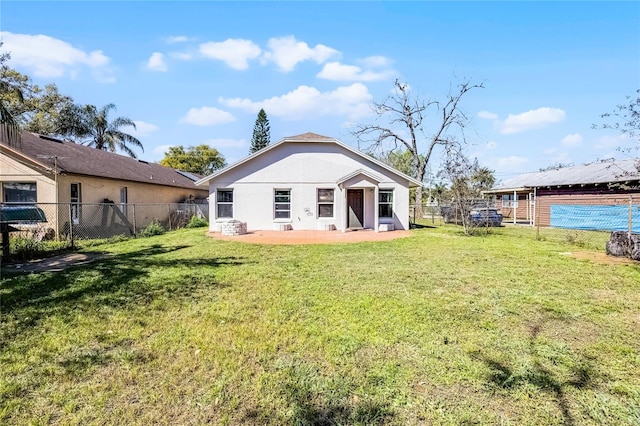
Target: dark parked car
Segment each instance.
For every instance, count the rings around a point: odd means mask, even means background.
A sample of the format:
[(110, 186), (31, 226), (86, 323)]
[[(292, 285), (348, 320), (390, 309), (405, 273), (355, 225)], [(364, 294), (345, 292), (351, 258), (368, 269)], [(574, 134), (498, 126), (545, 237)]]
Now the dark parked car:
[[(472, 224), (476, 226), (501, 226), (503, 218), (501, 211), (494, 207), (490, 207), (486, 205), (476, 204), (471, 207), (467, 214)], [(444, 222), (449, 223), (462, 224), (462, 214), (457, 206), (453, 205), (442, 206), (441, 211)]]

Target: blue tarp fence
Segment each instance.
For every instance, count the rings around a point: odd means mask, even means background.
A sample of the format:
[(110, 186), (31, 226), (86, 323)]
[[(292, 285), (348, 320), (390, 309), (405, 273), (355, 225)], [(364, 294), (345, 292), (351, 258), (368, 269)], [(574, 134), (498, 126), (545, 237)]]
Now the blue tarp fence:
[[(621, 231), (628, 231), (629, 225), (629, 205), (551, 205), (551, 227), (582, 230)], [(632, 205), (632, 233), (640, 233), (640, 205)]]

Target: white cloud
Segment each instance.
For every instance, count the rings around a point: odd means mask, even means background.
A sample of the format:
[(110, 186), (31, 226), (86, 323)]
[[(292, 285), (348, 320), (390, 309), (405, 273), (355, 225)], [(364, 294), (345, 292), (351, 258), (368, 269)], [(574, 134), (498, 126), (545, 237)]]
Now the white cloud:
[(479, 111), (477, 114), (479, 118), (490, 120), (494, 120), (498, 118), (498, 115), (494, 113), (487, 111)]
[(165, 40), (167, 44), (183, 43), (189, 41), (193, 40), (192, 39), (188, 37), (183, 35), (178, 35), (180, 36), (171, 36), (166, 38)]
[(68, 76), (74, 79), (82, 67), (86, 67), (92, 70), (94, 78), (102, 82), (112, 82), (116, 81), (108, 67), (110, 60), (101, 50), (86, 52), (75, 47), (65, 41), (44, 35), (17, 34), (3, 31), (0, 36), (4, 44), (3, 49), (11, 53), (10, 65), (16, 67), (23, 67), (29, 69), (35, 76), (49, 78)]
[(574, 147), (578, 146), (582, 144), (583, 138), (579, 133), (575, 133), (577, 134), (570, 134), (566, 136), (562, 139), (561, 144), (566, 147)]
[(512, 156), (497, 158), (497, 164), (501, 169), (514, 170), (519, 170), (525, 164), (529, 162), (528, 158), (519, 156), (512, 155)]
[(128, 133), (137, 138), (145, 137), (158, 130), (158, 126), (153, 124), (141, 121), (134, 121), (136, 128), (129, 126), (123, 127), (126, 133)]
[(193, 55), (191, 53), (183, 52), (172, 52), (168, 54), (173, 58), (181, 60), (188, 60), (192, 59)]
[(330, 62), (325, 64), (322, 70), (316, 75), (319, 78), (335, 81), (371, 81), (384, 80), (389, 78), (393, 75), (392, 71), (375, 72), (371, 71), (364, 71), (359, 67), (352, 65), (345, 65), (338, 62)]
[(164, 58), (164, 54), (159, 52), (154, 52), (151, 56), (147, 62), (146, 68), (151, 71), (167, 72), (167, 65)]
[(274, 97), (260, 101), (255, 101), (245, 98), (219, 98), (219, 102), (229, 107), (242, 109), (247, 112), (253, 113), (258, 112), (260, 108), (264, 108), (268, 114), (290, 120), (314, 119), (326, 116), (340, 116), (349, 119), (356, 119), (371, 113), (369, 105), (372, 99), (367, 87), (360, 83), (355, 83), (349, 86), (344, 86), (328, 92), (321, 92), (316, 88), (303, 85), (288, 93), (278, 97)]
[(237, 70), (244, 70), (248, 68), (248, 61), (256, 58), (262, 53), (261, 48), (249, 40), (239, 39), (228, 39), (222, 42), (208, 42), (200, 44), (199, 48), (199, 52), (206, 57), (223, 61), (230, 67)]
[(218, 148), (240, 148), (248, 146), (247, 140), (241, 139), (220, 138), (218, 139), (209, 139), (204, 141), (204, 143), (213, 147)]
[(490, 141), (485, 144), (485, 148), (488, 150), (493, 150), (497, 147), (497, 143), (494, 141)]
[(366, 67), (373, 68), (387, 67), (391, 65), (391, 60), (383, 56), (369, 56), (359, 61), (362, 65)]
[(543, 107), (518, 114), (510, 114), (502, 124), (501, 133), (506, 134), (512, 134), (519, 133), (534, 129), (546, 127), (546, 126), (563, 121), (565, 117), (565, 112), (561, 109), (545, 107)]
[(227, 123), (230, 122), (235, 121), (235, 117), (230, 113), (217, 108), (204, 106), (200, 108), (191, 108), (187, 113), (180, 121), (182, 123), (186, 123), (199, 126), (209, 126)]
[(297, 41), (294, 36), (286, 36), (279, 38), (270, 38), (267, 44), (269, 50), (263, 54), (263, 61), (269, 62), (273, 62), (283, 71), (288, 72), (293, 70), (298, 63), (307, 60), (312, 60), (319, 64), (323, 63), (332, 57), (339, 55), (338, 51), (324, 45), (319, 44), (312, 48), (305, 42)]

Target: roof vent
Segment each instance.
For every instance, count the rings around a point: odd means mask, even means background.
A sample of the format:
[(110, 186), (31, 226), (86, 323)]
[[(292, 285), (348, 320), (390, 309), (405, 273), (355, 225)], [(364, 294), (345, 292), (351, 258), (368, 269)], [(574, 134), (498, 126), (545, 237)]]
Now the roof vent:
[(149, 162), (144, 160), (138, 159), (138, 162), (145, 164), (149, 164)]

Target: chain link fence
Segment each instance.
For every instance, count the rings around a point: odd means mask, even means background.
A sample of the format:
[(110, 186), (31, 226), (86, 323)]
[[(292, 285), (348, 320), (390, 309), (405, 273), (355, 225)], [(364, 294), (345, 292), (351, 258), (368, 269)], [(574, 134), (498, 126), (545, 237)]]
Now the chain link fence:
[[(640, 194), (581, 195), (565, 195), (560, 194), (540, 196), (536, 199), (522, 201), (530, 204), (527, 209), (517, 210), (517, 205), (512, 208), (499, 205), (491, 206), (501, 211), (504, 216), (501, 232), (516, 233), (524, 238), (565, 243), (580, 247), (603, 251), (612, 231), (623, 231), (629, 234), (640, 234)], [(415, 205), (410, 206), (410, 221), (413, 226), (440, 226), (448, 222), (442, 216), (443, 207), (434, 203), (425, 205), (420, 209)], [(519, 215), (514, 219), (514, 210), (527, 212)]]
[(2, 233), (2, 248), (10, 247), (9, 258), (23, 251), (45, 252), (54, 250), (73, 249), (84, 241), (109, 239), (116, 237), (134, 237), (151, 224), (162, 226), (166, 230), (173, 230), (186, 227), (194, 216), (201, 219), (209, 220), (209, 204), (181, 203), (134, 204), (97, 203), (48, 203), (26, 204), (0, 203), (3, 226), (8, 231)]

